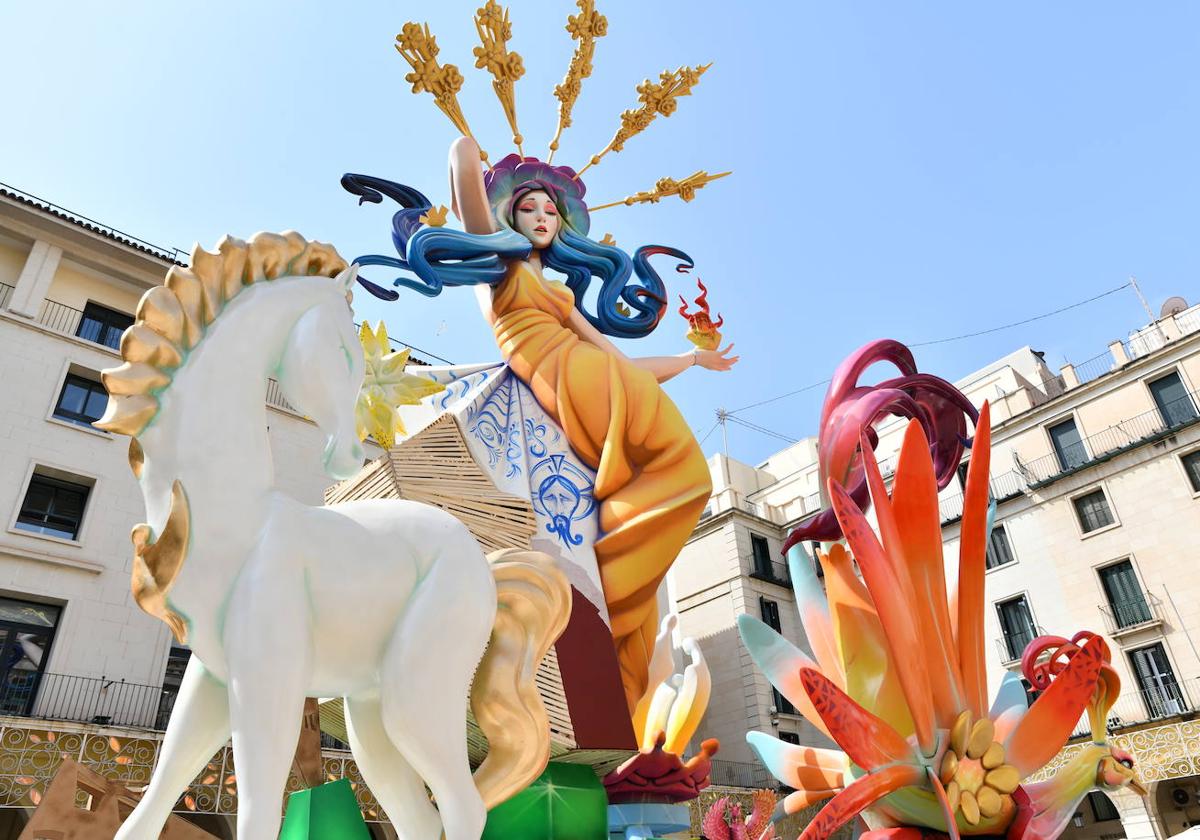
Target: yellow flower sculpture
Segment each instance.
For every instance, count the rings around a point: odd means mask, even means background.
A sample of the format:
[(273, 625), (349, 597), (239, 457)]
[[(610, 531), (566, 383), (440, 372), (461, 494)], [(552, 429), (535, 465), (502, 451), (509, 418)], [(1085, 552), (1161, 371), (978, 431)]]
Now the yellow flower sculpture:
[(418, 405), (423, 398), (444, 391), (443, 385), (425, 377), (407, 373), (405, 369), (409, 359), (409, 349), (392, 352), (384, 323), (380, 321), (374, 331), (365, 320), (361, 327), (360, 336), (365, 358), (365, 375), (356, 406), (356, 426), (360, 439), (364, 439), (369, 435), (387, 450), (394, 445), (396, 436), (407, 434), (397, 407), (404, 405)]

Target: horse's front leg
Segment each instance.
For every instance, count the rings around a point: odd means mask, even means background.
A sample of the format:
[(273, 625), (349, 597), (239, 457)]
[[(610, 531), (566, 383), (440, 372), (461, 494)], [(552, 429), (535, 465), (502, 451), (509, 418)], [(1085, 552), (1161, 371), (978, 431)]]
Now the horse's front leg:
[(238, 799), (237, 835), (240, 840), (277, 840), (284, 790), (298, 740), (305, 694), (309, 680), (311, 653), (307, 606), (302, 586), (281, 575), (268, 575), (255, 587), (252, 573), (240, 583), (229, 605), (223, 641), (230, 673), (229, 700), (234, 758), (237, 773)]
[(188, 786), (229, 738), (230, 730), (227, 688), (211, 676), (194, 655), (188, 665), (179, 690), (157, 764), (150, 783), (140, 802), (116, 834), (114, 840), (150, 840), (158, 838), (171, 811)]

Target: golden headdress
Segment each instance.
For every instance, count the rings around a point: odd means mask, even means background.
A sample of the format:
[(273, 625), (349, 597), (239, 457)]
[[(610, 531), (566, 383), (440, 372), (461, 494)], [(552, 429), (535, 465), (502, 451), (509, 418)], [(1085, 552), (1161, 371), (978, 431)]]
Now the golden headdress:
[[(494, 0), (489, 0), (475, 12), (474, 21), (481, 45), (474, 48), (475, 68), (486, 70), (493, 78), (492, 86), (502, 106), (519, 156), (525, 158), (515, 107), (515, 83), (525, 74), (522, 57), (507, 47), (513, 33), (507, 9)], [(438, 59), (439, 48), (427, 25), (408, 22), (396, 37), (396, 49), (413, 69), (406, 77), (414, 93), (429, 92), (437, 105), (462, 134), (474, 138), (457, 98), (465, 79), (454, 64), (441, 64)], [(669, 117), (676, 111), (678, 97), (689, 96), (711, 64), (662, 71), (657, 82), (646, 79), (637, 88), (639, 106), (621, 113), (620, 124), (611, 140), (582, 167), (576, 179), (611, 152), (621, 152), (628, 140), (646, 129), (658, 116)], [(557, 129), (550, 143), (546, 164), (551, 163), (564, 130), (572, 124), (572, 111), (580, 93), (583, 80), (592, 75), (595, 41), (607, 33), (607, 18), (595, 9), (594, 0), (575, 0), (580, 13), (568, 17), (566, 29), (577, 43), (564, 79), (553, 91), (559, 105)], [(702, 169), (682, 179), (661, 178), (651, 190), (636, 192), (621, 200), (597, 205), (590, 210), (639, 203), (656, 203), (665, 197), (676, 196), (690, 202), (698, 189), (731, 173), (723, 172), (711, 175)], [(488, 162), (487, 152), (480, 151), (483, 162)]]

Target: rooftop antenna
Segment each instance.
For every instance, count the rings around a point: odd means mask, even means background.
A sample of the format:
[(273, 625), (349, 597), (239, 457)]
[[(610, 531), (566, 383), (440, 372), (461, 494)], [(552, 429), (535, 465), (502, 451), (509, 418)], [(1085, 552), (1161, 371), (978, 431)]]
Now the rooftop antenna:
[(1141, 291), (1135, 276), (1130, 274), (1129, 281), (1142, 306), (1145, 311), (1148, 318), (1148, 323), (1156, 323), (1158, 319), (1156, 319), (1146, 300)]

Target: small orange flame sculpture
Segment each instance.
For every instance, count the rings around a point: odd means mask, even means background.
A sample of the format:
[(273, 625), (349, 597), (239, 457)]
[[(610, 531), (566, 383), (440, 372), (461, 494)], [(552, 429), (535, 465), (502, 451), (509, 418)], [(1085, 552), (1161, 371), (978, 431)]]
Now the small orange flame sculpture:
[(685, 337), (698, 348), (704, 350), (717, 350), (720, 344), (721, 336), (719, 329), (723, 324), (723, 318), (719, 313), (715, 324), (710, 317), (710, 310), (707, 300), (707, 289), (698, 277), (697, 284), (701, 292), (694, 302), (698, 309), (695, 313), (689, 313), (687, 301), (680, 295), (681, 305), (678, 311), (688, 321), (690, 328)]

